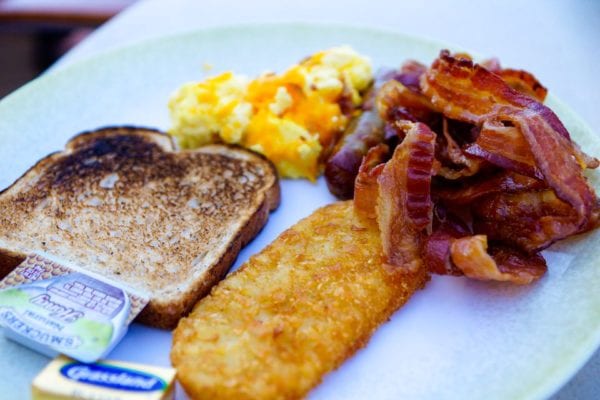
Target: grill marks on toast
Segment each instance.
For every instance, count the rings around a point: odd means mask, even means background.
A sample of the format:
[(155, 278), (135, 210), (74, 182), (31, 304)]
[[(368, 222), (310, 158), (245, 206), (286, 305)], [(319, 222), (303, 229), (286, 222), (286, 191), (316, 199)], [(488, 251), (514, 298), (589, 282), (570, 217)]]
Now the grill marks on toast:
[(238, 148), (217, 145), (204, 147), (196, 151), (175, 152), (169, 138), (160, 132), (136, 128), (109, 128), (79, 135), (68, 143), (66, 152), (53, 154), (42, 160), (0, 196), (0, 205), (6, 212), (0, 212), (0, 248), (19, 252), (44, 251), (92, 270), (126, 282), (133, 286), (151, 293), (153, 299), (141, 318), (154, 326), (172, 326), (228, 269), (242, 246), (254, 237), (266, 221), (269, 209), (277, 206), (279, 198), (279, 188), (274, 167), (260, 156)]

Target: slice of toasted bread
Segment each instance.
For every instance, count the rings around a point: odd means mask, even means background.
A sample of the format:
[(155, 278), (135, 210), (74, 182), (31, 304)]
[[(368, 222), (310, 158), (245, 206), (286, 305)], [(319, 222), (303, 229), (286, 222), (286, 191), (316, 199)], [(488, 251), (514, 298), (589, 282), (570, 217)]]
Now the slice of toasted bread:
[(428, 272), (423, 269), (410, 274), (385, 266), (378, 226), (370, 221), (362, 221), (354, 216), (352, 201), (347, 201), (323, 207), (284, 232), (260, 253), (254, 256), (238, 270), (217, 285), (208, 296), (200, 301), (189, 316), (181, 320), (174, 333), (171, 359), (180, 382), (192, 399), (300, 399), (329, 372), (367, 343), (374, 331), (428, 281)]
[(6, 273), (24, 255), (31, 252), (43, 252), (70, 263), (120, 281), (151, 294), (150, 302), (138, 320), (149, 325), (166, 328), (173, 327), (212, 286), (221, 279), (233, 263), (241, 248), (259, 232), (266, 222), (270, 211), (278, 206), (280, 193), (277, 175), (273, 165), (260, 155), (237, 147), (221, 145), (210, 145), (191, 151), (176, 151), (169, 136), (151, 129), (124, 127), (111, 127), (81, 134), (69, 141), (64, 152), (51, 154), (37, 163), (11, 186), (0, 193), (0, 273)]

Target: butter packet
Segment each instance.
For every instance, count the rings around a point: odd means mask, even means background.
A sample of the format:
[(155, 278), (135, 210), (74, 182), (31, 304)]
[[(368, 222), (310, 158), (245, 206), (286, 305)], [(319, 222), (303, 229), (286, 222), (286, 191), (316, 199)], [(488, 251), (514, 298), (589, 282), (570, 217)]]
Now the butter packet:
[(117, 282), (113, 282), (90, 272), (52, 260), (47, 256), (33, 254), (29, 256), (0, 282), (0, 325), (3, 329), (5, 336), (51, 357), (61, 353), (83, 362), (94, 362), (108, 354), (125, 334), (129, 325), (149, 301), (148, 297), (134, 291)]
[(126, 362), (105, 360), (90, 364), (81, 363), (63, 356), (60, 356), (48, 364), (32, 383), (32, 400), (66, 400), (70, 399), (89, 400), (105, 399), (116, 400), (172, 400), (174, 395), (174, 388), (175, 370), (171, 368), (156, 367)]

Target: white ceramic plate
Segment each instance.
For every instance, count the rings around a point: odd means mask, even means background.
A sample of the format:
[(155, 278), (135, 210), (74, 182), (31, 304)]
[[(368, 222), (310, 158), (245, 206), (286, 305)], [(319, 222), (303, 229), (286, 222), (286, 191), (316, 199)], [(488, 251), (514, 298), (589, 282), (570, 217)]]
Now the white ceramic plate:
[[(600, 342), (600, 270), (595, 250), (600, 243), (600, 230), (555, 246), (546, 253), (550, 272), (536, 284), (525, 287), (480, 283), (461, 278), (436, 277), (388, 322), (378, 330), (368, 345), (331, 374), (309, 396), (313, 399), (433, 399), (456, 398), (512, 399), (548, 396), (564, 383), (585, 361)], [(167, 129), (169, 124), (166, 104), (170, 94), (184, 82), (204, 78), (203, 63), (214, 65), (213, 73), (231, 69), (251, 76), (267, 70), (280, 71), (311, 53), (334, 45), (349, 44), (372, 58), (374, 65), (398, 65), (409, 57), (429, 63), (444, 45), (392, 33), (362, 29), (303, 25), (279, 25), (214, 29), (179, 36), (167, 37), (111, 52), (37, 79), (0, 102), (0, 187), (6, 187), (38, 159), (51, 152), (62, 149), (67, 140), (78, 132), (106, 125), (131, 124)], [(235, 267), (261, 249), (286, 228), (321, 205), (334, 201), (321, 179), (317, 184), (301, 181), (282, 181), (282, 203), (260, 235), (240, 254)], [(0, 398), (28, 398), (30, 381), (47, 362), (45, 358), (0, 337)], [(171, 333), (133, 324), (129, 333), (112, 354), (111, 358), (167, 365)], [(548, 103), (561, 117), (574, 137), (588, 153), (600, 156), (600, 142), (587, 126), (562, 104), (550, 97)], [(599, 173), (593, 173), (591, 181), (596, 188), (600, 187)]]

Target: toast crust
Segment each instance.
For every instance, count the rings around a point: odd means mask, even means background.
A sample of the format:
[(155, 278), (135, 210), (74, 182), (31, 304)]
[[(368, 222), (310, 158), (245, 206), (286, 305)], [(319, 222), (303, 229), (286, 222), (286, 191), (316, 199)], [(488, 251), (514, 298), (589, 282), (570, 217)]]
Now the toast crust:
[(269, 212), (278, 206), (280, 198), (279, 182), (274, 166), (262, 156), (235, 146), (211, 145), (195, 150), (177, 152), (170, 136), (153, 129), (130, 127), (108, 127), (82, 133), (69, 140), (64, 151), (51, 154), (38, 162), (10, 186), (0, 192), (0, 276), (9, 272), (27, 252), (44, 252), (117, 280), (150, 294), (150, 303), (138, 318), (139, 322), (162, 328), (172, 328), (215, 283), (222, 278), (235, 260), (240, 250), (262, 229), (268, 218)]

